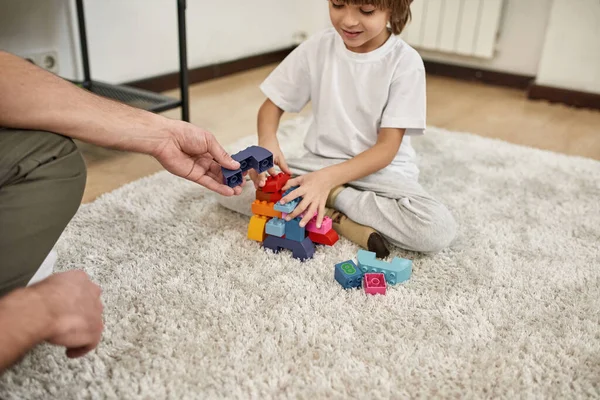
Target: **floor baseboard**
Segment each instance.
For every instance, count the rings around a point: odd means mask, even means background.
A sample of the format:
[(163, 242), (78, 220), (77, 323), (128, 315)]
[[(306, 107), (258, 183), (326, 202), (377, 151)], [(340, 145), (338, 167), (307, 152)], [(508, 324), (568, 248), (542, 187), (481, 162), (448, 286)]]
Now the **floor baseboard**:
[(528, 98), (534, 100), (544, 100), (555, 103), (562, 103), (571, 106), (582, 108), (588, 108), (600, 110), (600, 94), (557, 88), (542, 85), (532, 84), (528, 91)]
[(449, 77), (462, 80), (473, 81), (499, 86), (516, 88), (525, 90), (531, 85), (535, 78), (534, 76), (522, 75), (463, 66), (432, 61), (424, 61), (426, 71), (429, 74)]
[[(295, 46), (290, 47), (270, 52), (247, 57), (236, 60), (190, 69), (189, 74), (189, 80), (190, 84), (194, 84), (260, 67), (281, 61), (291, 53)], [(162, 75), (125, 83), (125, 85), (155, 92), (161, 92), (179, 87), (179, 73), (170, 73)]]

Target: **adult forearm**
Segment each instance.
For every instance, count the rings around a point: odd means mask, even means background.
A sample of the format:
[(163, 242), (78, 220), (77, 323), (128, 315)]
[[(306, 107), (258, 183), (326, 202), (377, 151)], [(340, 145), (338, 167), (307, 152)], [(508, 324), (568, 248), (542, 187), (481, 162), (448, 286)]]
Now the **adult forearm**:
[(0, 299), (0, 373), (21, 359), (26, 352), (45, 339), (44, 333), (47, 328), (48, 319), (44, 313), (44, 305), (36, 293), (34, 289), (19, 289)]
[(259, 142), (269, 141), (278, 139), (276, 137), (283, 111), (274, 104), (270, 100), (266, 100), (264, 104), (261, 107), (258, 114), (258, 132)]
[(51, 131), (94, 144), (106, 147), (150, 153), (154, 151), (158, 141), (168, 135), (166, 118), (97, 96), (37, 67), (22, 59), (6, 52), (0, 52), (0, 126)]

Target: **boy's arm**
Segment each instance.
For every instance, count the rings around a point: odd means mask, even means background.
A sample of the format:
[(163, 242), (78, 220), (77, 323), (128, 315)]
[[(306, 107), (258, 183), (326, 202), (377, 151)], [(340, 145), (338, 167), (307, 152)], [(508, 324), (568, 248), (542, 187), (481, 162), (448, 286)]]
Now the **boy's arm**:
[[(258, 144), (272, 152), (274, 157), (274, 163), (280, 167), (282, 171), (289, 174), (290, 172), (282, 152), (281, 151), (276, 134), (284, 111), (276, 105), (269, 99), (267, 99), (260, 108), (258, 115)], [(273, 174), (277, 171), (273, 169), (268, 172)]]
[(402, 142), (406, 130), (397, 128), (382, 128), (379, 133), (377, 142), (373, 147), (342, 163), (329, 167), (325, 169), (333, 187), (339, 186), (355, 180), (360, 179), (376, 172), (384, 168), (390, 164), (396, 156)]

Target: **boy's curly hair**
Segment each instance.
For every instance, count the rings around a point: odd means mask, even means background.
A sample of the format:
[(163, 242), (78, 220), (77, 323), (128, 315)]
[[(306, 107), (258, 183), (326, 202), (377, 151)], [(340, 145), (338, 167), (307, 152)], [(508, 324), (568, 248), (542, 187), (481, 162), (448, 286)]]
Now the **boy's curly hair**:
[(402, 32), (411, 18), (410, 6), (413, 0), (343, 0), (341, 1), (347, 4), (358, 5), (372, 5), (380, 9), (387, 10), (391, 10), (391, 16), (390, 21), (392, 32), (393, 34), (398, 35)]

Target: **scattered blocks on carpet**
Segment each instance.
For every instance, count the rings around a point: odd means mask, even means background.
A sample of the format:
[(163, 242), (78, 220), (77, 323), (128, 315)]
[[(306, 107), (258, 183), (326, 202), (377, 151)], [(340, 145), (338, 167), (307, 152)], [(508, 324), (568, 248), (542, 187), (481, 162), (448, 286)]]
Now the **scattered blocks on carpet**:
[(364, 281), (363, 285), (365, 294), (376, 295), (376, 294), (385, 295), (386, 293), (386, 281), (384, 273), (365, 273), (364, 276)]
[(335, 265), (334, 278), (343, 288), (348, 289), (353, 288), (357, 288), (361, 286), (361, 281), (363, 277), (363, 273), (356, 265), (353, 260), (349, 260)]
[(386, 282), (391, 285), (393, 285), (404, 282), (410, 279), (412, 272), (412, 261), (395, 257), (391, 262), (387, 262), (376, 259), (375, 253), (360, 249), (357, 256), (358, 262), (358, 266), (363, 273), (371, 273), (376, 272), (385, 274)]

